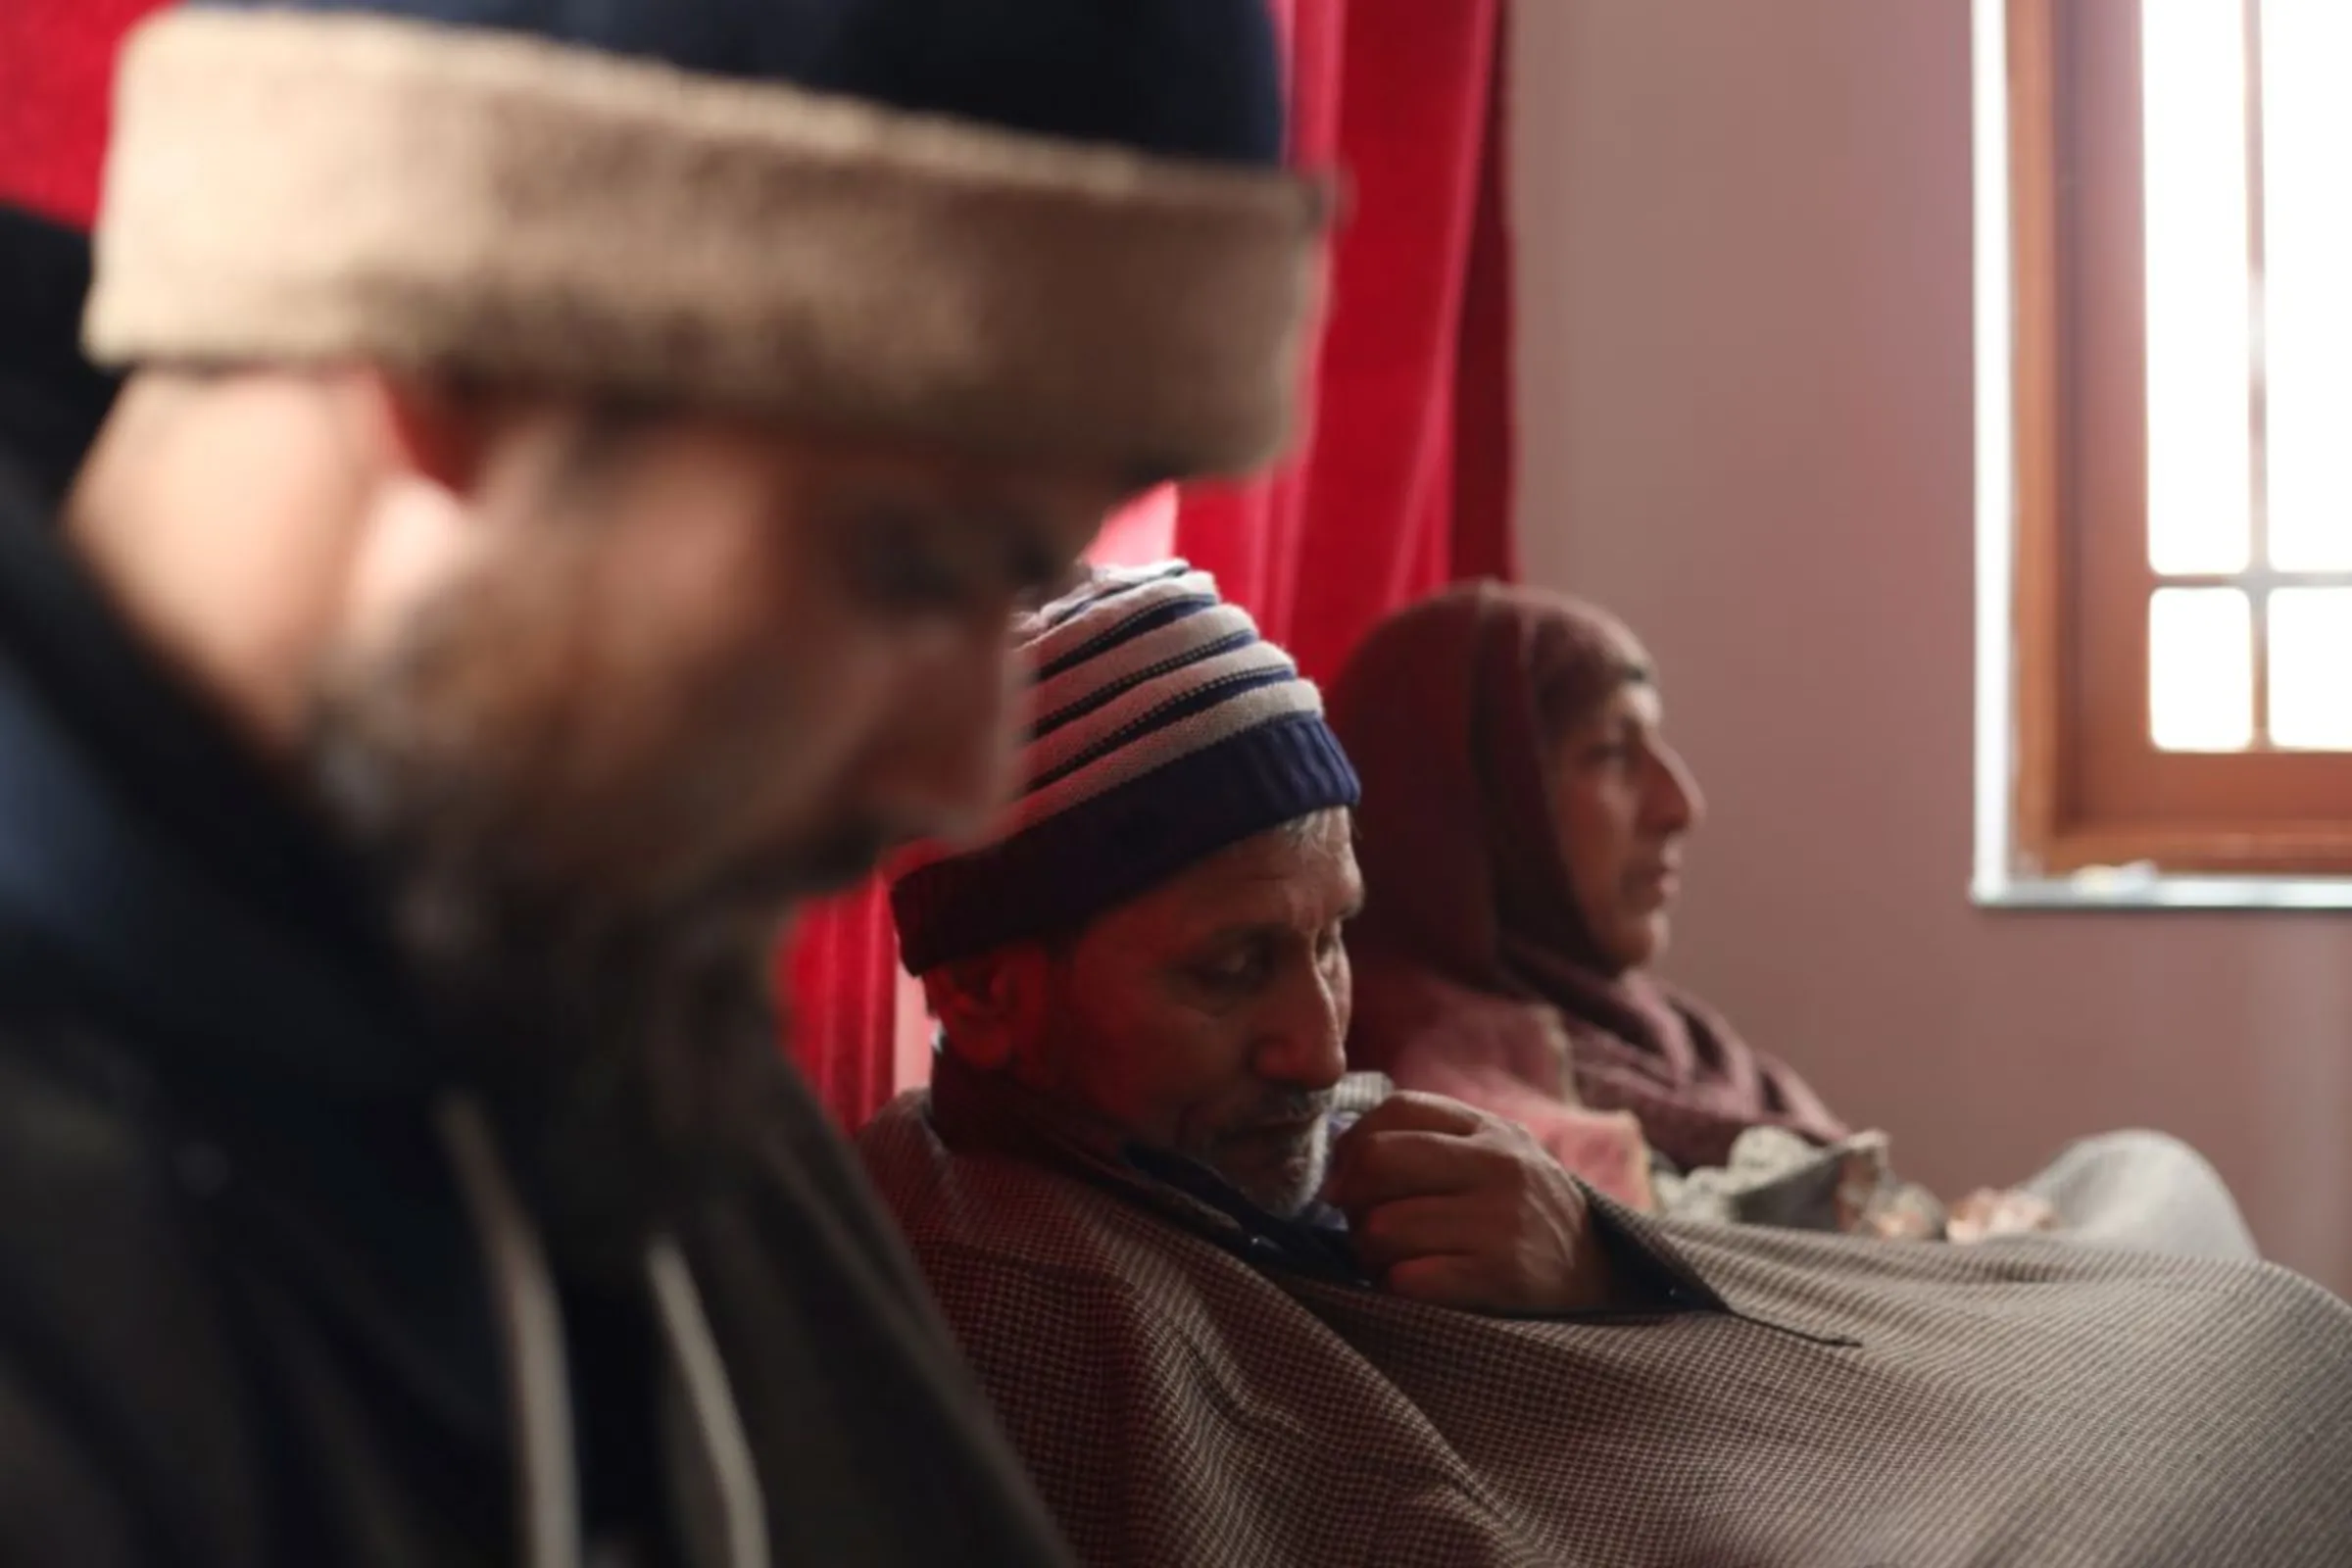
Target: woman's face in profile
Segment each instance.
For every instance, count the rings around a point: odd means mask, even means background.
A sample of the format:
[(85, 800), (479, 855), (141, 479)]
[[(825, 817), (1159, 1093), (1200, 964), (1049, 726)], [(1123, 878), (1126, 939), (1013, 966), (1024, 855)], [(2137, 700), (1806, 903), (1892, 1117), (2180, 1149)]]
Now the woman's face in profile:
[(1662, 736), (1662, 705), (1655, 685), (1642, 679), (1625, 681), (1562, 735), (1553, 750), (1552, 813), (1577, 906), (1600, 958), (1617, 973), (1644, 967), (1660, 956), (1667, 943), (1670, 907), (1679, 891), (1683, 842), (1702, 819), (1704, 807), (1696, 781)]

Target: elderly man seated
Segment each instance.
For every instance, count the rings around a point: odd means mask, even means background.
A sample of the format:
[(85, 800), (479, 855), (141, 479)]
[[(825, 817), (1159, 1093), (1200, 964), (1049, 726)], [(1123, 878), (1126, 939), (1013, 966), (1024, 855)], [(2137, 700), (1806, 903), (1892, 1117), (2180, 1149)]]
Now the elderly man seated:
[(2352, 1308), (2266, 1265), (2166, 1260), (2028, 1238), (1971, 1250), (1644, 1221), (1587, 1192), (1523, 1132), (1468, 1106), (1342, 1076), (1350, 979), (1342, 932), (1362, 895), (1349, 841), (1356, 783), (1308, 684), (1201, 575), (1174, 566), (1099, 577), (1026, 622), (1037, 681), (1019, 808), (992, 844), (911, 857), (894, 891), (904, 947), (944, 1023), (935, 1086), (886, 1108), (860, 1139), (868, 1162), (1042, 1490), (1084, 1558), (1102, 1564), (1932, 1564), (2352, 1563)]

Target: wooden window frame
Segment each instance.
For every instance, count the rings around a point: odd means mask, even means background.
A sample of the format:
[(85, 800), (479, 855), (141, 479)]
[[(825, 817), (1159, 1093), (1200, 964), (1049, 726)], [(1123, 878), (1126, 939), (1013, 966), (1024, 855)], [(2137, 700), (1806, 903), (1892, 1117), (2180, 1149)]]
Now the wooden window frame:
[[(2221, 755), (2157, 752), (2148, 738), (2146, 597), (2159, 581), (2147, 566), (2144, 275), (2138, 133), (2137, 0), (2006, 0), (2012, 354), (2013, 528), (2013, 857), (2024, 873), (2041, 875), (2148, 862), (2169, 873), (2352, 874), (2352, 754), (2265, 751)], [(2256, 713), (2264, 712), (2257, 657)]]

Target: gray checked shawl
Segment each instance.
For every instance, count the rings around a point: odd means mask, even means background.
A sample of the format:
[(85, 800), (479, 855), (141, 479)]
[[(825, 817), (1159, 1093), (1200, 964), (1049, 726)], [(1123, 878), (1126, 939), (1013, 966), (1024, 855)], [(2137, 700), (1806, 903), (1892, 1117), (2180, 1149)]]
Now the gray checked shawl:
[(1637, 1242), (1677, 1254), (1732, 1307), (1604, 1321), (1501, 1319), (1441, 1309), (1259, 1268), (1147, 1196), (1000, 1155), (956, 1155), (941, 1144), (918, 1094), (888, 1106), (861, 1138), (864, 1155), (1033, 1475), (1083, 1559), (1101, 1565), (1656, 1565), (1660, 1568), (1861, 1568), (1865, 1565), (2352, 1565), (2352, 1310), (2314, 1285), (2270, 1266), (2169, 1261), (2031, 1240), (1965, 1250), (1738, 1228), (1633, 1225)]

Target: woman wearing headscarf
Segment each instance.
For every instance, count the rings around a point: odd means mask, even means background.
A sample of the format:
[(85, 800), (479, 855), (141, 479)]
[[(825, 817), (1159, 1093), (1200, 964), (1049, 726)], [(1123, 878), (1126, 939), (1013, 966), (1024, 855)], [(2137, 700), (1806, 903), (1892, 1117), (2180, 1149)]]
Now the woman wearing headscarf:
[[(1518, 1119), (1596, 1187), (1643, 1207), (1892, 1236), (1948, 1235), (1957, 1240), (2050, 1226), (2063, 1214), (2070, 1233), (2178, 1250), (2250, 1256), (2254, 1250), (2226, 1189), (2196, 1153), (2160, 1135), (2120, 1134), (2082, 1145), (2022, 1191), (1976, 1193), (1948, 1212), (1889, 1172), (1884, 1134), (1853, 1132), (1791, 1067), (1747, 1044), (1719, 1013), (1655, 977), (1688, 841), (1705, 815), (1698, 784), (1664, 737), (1659, 690), (1650, 659), (1626, 625), (1595, 607), (1543, 590), (1488, 584), (1460, 586), (1391, 616), (1360, 648), (1331, 694), (1332, 719), (1364, 783), (1358, 854), (1369, 902), (1348, 939), (1356, 976), (1351, 1064)], [(1660, 1179), (1650, 1191), (1632, 1170), (1652, 1158)]]

